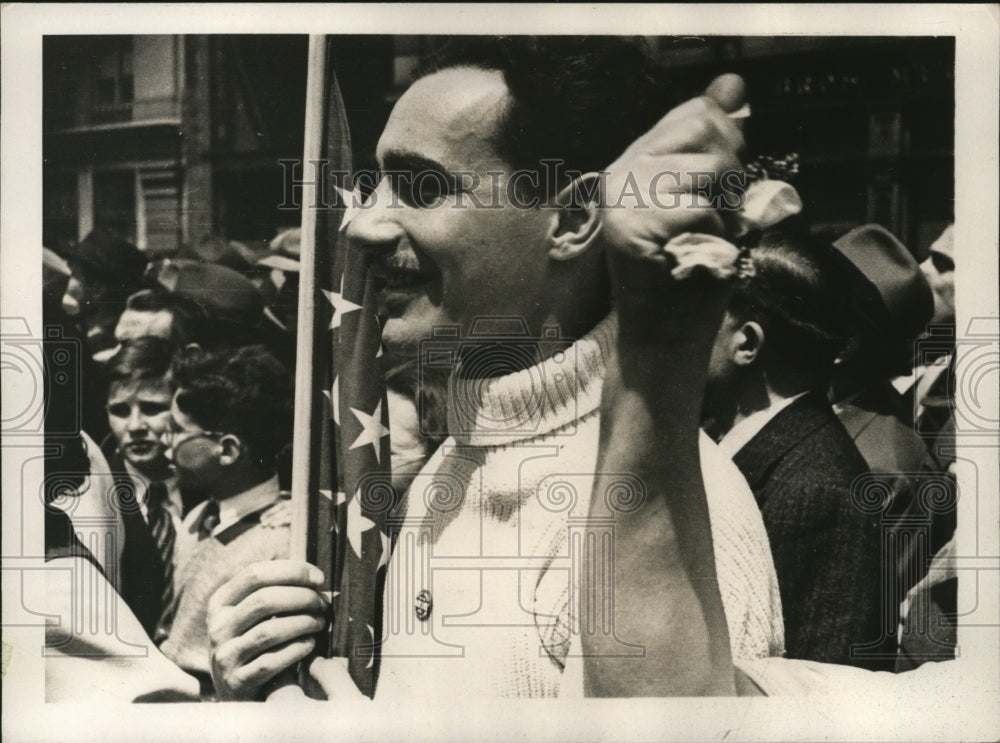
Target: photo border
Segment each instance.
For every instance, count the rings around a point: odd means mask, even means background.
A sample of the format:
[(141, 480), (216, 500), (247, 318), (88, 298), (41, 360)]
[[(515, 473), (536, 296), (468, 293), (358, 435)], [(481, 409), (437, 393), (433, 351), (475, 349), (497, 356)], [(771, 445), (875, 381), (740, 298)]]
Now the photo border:
[[(880, 35), (956, 37), (955, 211), (957, 323), (959, 340), (981, 337), (995, 344), (998, 333), (998, 71), (998, 11), (996, 5), (696, 5), (453, 5), (43, 5), (7, 4), (2, 7), (2, 107), (0, 119), (0, 316), (26, 319), (31, 332), (41, 331), (42, 160), (42, 35), (94, 33), (107, 34), (370, 33), (391, 34), (568, 33), (670, 35)], [(958, 605), (974, 612), (958, 630), (964, 685), (945, 689), (936, 700), (905, 698), (859, 700), (846, 694), (820, 698), (588, 700), (583, 702), (508, 700), (500, 704), (450, 699), (434, 705), (389, 701), (318, 706), (316, 702), (273, 704), (125, 705), (111, 709), (70, 703), (44, 704), (41, 628), (3, 627), (3, 723), (5, 740), (132, 740), (140, 729), (144, 740), (301, 740), (350, 738), (423, 740), (485, 738), (497, 740), (647, 739), (996, 739), (1000, 693), (1000, 591), (998, 436), (988, 431), (976, 437), (960, 437), (957, 471), (960, 492), (977, 494), (960, 500), (958, 535), (960, 578)], [(41, 456), (40, 436), (3, 440), (3, 587), (5, 618), (20, 589), (18, 561), (42, 555), (42, 515), (21, 506), (36, 503), (31, 483), (21, 480), (27, 464)], [(37, 380), (13, 379), (4, 372), (3, 418)], [(958, 399), (959, 411), (972, 405), (997, 419), (997, 389), (982, 389), (983, 399)]]

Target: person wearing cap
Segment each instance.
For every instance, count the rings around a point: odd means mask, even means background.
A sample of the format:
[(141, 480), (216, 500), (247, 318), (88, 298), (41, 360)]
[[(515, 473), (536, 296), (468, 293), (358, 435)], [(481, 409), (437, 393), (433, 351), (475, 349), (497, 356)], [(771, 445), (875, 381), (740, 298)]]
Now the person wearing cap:
[(72, 316), (78, 316), (86, 335), (88, 352), (98, 361), (106, 361), (115, 351), (114, 329), (128, 296), (140, 288), (142, 278), (147, 266), (147, 257), (132, 244), (110, 229), (98, 229), (88, 234), (67, 259), (72, 274), (68, 282), (63, 298), (63, 309)]
[(868, 466), (835, 414), (826, 396), (832, 362), (848, 337), (832, 246), (767, 232), (750, 253), (755, 272), (733, 296), (719, 329), (709, 364), (703, 412), (707, 427), (721, 437), (720, 449), (733, 460), (748, 481), (762, 513), (776, 569), (784, 618), (786, 653), (791, 658), (877, 668), (880, 663), (870, 657), (855, 656), (852, 648), (880, 639), (881, 590), (880, 532), (876, 521), (855, 506), (851, 483), (868, 473)]
[(211, 325), (205, 310), (195, 302), (179, 294), (167, 291), (165, 287), (158, 285), (152, 288), (143, 289), (130, 296), (115, 328), (115, 337), (119, 344), (124, 345), (139, 338), (147, 336), (157, 337), (169, 342), (178, 350), (192, 344), (202, 347), (210, 346), (209, 337)]
[(258, 261), (258, 266), (270, 269), (269, 282), (274, 288), (274, 296), (271, 303), (275, 313), (282, 322), (290, 334), (294, 336), (297, 330), (298, 300), (301, 242), (301, 228), (291, 228), (281, 232), (269, 243), (269, 253)]
[(949, 225), (931, 245), (929, 255), (920, 266), (934, 294), (934, 313), (928, 326), (928, 331), (921, 343), (921, 352), (911, 376), (899, 378), (893, 383), (912, 407), (917, 432), (927, 441), (931, 451), (942, 465), (948, 467), (955, 462), (954, 433), (954, 345), (955, 341), (954, 258), (954, 225)]
[(921, 478), (943, 470), (914, 429), (913, 411), (892, 385), (892, 378), (912, 372), (915, 343), (934, 313), (934, 295), (913, 253), (884, 227), (873, 223), (853, 229), (832, 243), (844, 260), (846, 287), (857, 328), (851, 342), (835, 363), (831, 393), (835, 411), (872, 470), (871, 492), (886, 492), (884, 526), (895, 530), (905, 513), (931, 523), (927, 554), (921, 554), (922, 540), (893, 540), (900, 547), (895, 559), (895, 585), (886, 586), (887, 606), (897, 607), (908, 591), (926, 572), (927, 561), (949, 538), (954, 526), (953, 513), (944, 519), (924, 511), (925, 506), (916, 497)]
[(267, 252), (266, 248), (255, 240), (251, 245), (240, 241), (227, 239), (220, 235), (204, 235), (194, 243), (184, 245), (174, 257), (178, 259), (187, 259), (219, 265), (237, 271), (248, 279), (268, 302), (274, 293), (274, 288), (268, 280), (269, 270), (258, 265), (259, 258)]
[(293, 342), (286, 332), (269, 317), (263, 298), (251, 281), (237, 271), (220, 265), (187, 259), (167, 259), (151, 264), (146, 280), (150, 287), (130, 297), (114, 333), (119, 343), (143, 335), (153, 335), (171, 339), (180, 349), (192, 343), (205, 349), (230, 348), (265, 343), (290, 367), (294, 356)]
[(72, 272), (67, 261), (54, 250), (43, 246), (42, 280), (43, 284), (43, 306), (60, 304), (67, 288)]
[(175, 592), (161, 627), (163, 653), (183, 669), (201, 679), (205, 694), (210, 694), (208, 602), (215, 590), (247, 563), (288, 557), (290, 531), (288, 520), (276, 524), (265, 518), (282, 500), (276, 470), (276, 456), (292, 436), (292, 383), (287, 369), (262, 346), (251, 346), (206, 354), (193, 349), (177, 359), (170, 373), (176, 389), (168, 412), (170, 430), (164, 435), (167, 451), (181, 487), (195, 487), (205, 491), (208, 500), (192, 509), (178, 528), (175, 551)]
[(927, 258), (921, 263), (920, 267), (928, 281), (934, 294), (934, 313), (929, 324), (940, 325), (955, 325), (954, 273), (955, 268), (954, 249), (954, 225), (949, 225), (935, 241), (931, 244)]

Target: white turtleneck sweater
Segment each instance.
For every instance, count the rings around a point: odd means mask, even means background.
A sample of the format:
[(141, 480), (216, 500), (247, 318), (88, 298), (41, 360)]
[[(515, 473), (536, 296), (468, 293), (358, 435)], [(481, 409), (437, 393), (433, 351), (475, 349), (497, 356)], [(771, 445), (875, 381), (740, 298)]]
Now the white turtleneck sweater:
[[(409, 487), (404, 523), (387, 571), (381, 672), (377, 690), (378, 697), (547, 697), (582, 694), (578, 671), (563, 677), (575, 629), (578, 546), (588, 513), (598, 453), (600, 399), (606, 359), (614, 347), (617, 325), (613, 314), (568, 349), (531, 368), (503, 377), (477, 380), (453, 378), (449, 395), (449, 437), (428, 461)], [(783, 646), (780, 599), (765, 529), (750, 489), (734, 464), (703, 434), (701, 452), (719, 581), (734, 657), (751, 658), (782, 654)], [(625, 472), (619, 494), (627, 500), (637, 483)], [(664, 466), (669, 466), (671, 452), (664, 451)]]

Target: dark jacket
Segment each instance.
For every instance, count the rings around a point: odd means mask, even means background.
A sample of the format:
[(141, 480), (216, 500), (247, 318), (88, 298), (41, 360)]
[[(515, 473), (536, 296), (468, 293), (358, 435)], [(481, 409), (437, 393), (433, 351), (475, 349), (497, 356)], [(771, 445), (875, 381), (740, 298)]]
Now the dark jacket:
[(122, 553), (120, 567), (120, 594), (152, 639), (163, 609), (162, 600), (164, 585), (164, 566), (151, 531), (139, 508), (135, 494), (135, 485), (125, 467), (120, 455), (114, 454), (108, 460), (116, 486), (118, 503), (124, 527), (125, 542)]
[[(927, 574), (927, 566), (932, 557), (951, 538), (955, 528), (955, 485), (916, 432), (912, 421), (913, 407), (886, 380), (869, 386), (849, 402), (840, 406), (838, 417), (871, 469), (874, 480), (883, 484), (891, 499), (884, 523), (896, 535), (891, 544), (893, 553), (887, 557), (895, 564), (896, 582), (892, 595), (901, 602), (909, 589)], [(926, 497), (932, 493), (938, 493), (933, 499)]]
[[(793, 403), (779, 413), (734, 456), (734, 462), (744, 474), (758, 502), (769, 537), (783, 605), (787, 657), (873, 668), (892, 668), (892, 658), (875, 658), (884, 645), (882, 605), (881, 542), (878, 514), (881, 505), (869, 507), (851, 486), (869, 472), (867, 465), (836, 416), (824, 393), (814, 390)], [(868, 653), (858, 657), (862, 646), (870, 646)]]

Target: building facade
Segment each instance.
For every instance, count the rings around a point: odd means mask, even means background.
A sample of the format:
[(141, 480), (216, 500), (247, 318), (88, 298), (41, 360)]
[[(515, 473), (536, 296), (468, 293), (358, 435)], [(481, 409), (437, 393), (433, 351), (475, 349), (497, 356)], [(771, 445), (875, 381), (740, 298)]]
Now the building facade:
[(171, 255), (181, 247), (212, 236), (250, 241), (271, 239), (279, 228), (298, 223), (300, 214), (277, 209), (282, 202), (282, 172), (278, 160), (302, 157), (307, 40), (302, 36), (214, 36), (145, 35), (141, 36), (62, 36), (45, 38), (43, 72), (43, 241), (55, 249), (72, 244), (97, 227), (112, 227), (152, 255)]
[[(259, 245), (300, 220), (298, 209), (281, 209), (290, 172), (279, 161), (302, 158), (308, 37), (258, 34), (250, 36), (130, 36), (46, 37), (44, 47), (44, 241), (53, 249), (77, 241), (97, 226), (112, 225), (152, 254), (168, 254), (212, 235)], [(754, 113), (747, 123), (748, 157), (793, 155), (797, 170), (793, 180), (806, 202), (805, 216), (814, 229), (840, 234), (860, 223), (879, 222), (920, 252), (953, 220), (954, 174), (954, 39), (926, 37), (650, 37), (648, 46), (674, 79), (679, 97), (697, 95), (718, 72), (737, 71), (746, 79)], [(437, 40), (433, 36), (341, 36), (334, 47), (335, 66), (349, 121), (356, 168), (375, 169), (374, 148), (392, 105), (407, 85), (422, 53)]]

